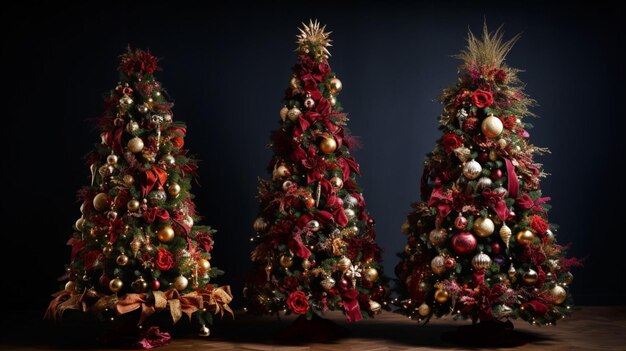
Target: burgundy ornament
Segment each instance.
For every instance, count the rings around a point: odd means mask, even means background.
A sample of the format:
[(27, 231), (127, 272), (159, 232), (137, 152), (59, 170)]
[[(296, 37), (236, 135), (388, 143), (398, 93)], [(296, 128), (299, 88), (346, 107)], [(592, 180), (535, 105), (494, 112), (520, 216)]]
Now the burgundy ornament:
[(152, 281), (152, 289), (154, 290), (158, 290), (160, 287), (160, 282), (156, 279)]
[(502, 170), (500, 169), (496, 169), (491, 173), (491, 177), (494, 181), (499, 179), (502, 178), (503, 174)]
[(483, 152), (478, 155), (478, 160), (480, 163), (484, 163), (488, 161), (489, 159), (489, 154), (487, 152)]
[(477, 243), (477, 239), (469, 232), (461, 232), (452, 237), (451, 242), (453, 248), (456, 253), (463, 255), (468, 254), (472, 252), (476, 249)]
[(455, 219), (454, 224), (455, 228), (460, 230), (464, 230), (466, 228), (468, 221), (463, 215), (459, 214), (459, 216)]
[(499, 243), (497, 242), (493, 242), (491, 245), (492, 252), (494, 255), (498, 255), (501, 251), (501, 247)]
[(451, 257), (447, 257), (444, 261), (444, 265), (446, 268), (447, 269), (451, 269), (455, 267), (456, 265), (456, 261), (455, 259)]

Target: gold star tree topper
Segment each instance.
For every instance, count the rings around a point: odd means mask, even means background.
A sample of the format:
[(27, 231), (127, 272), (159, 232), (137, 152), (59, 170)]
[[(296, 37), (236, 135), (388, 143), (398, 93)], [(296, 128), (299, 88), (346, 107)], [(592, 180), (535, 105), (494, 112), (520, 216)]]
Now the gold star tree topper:
[(299, 28), (300, 33), (297, 37), (297, 41), (298, 47), (296, 51), (307, 54), (311, 54), (316, 60), (321, 61), (328, 59), (331, 55), (327, 48), (331, 46), (332, 40), (329, 39), (329, 35), (333, 32), (325, 32), (326, 25), (322, 26), (317, 20), (310, 20), (308, 25), (302, 22), (302, 28)]

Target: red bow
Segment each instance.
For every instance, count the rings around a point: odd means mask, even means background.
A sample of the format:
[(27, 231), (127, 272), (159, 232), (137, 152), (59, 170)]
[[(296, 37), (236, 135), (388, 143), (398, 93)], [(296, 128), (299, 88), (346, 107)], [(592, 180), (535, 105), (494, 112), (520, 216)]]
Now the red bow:
[(166, 171), (161, 168), (157, 166), (152, 166), (152, 168), (145, 171), (142, 177), (141, 181), (141, 185), (143, 197), (146, 197), (156, 184), (160, 186), (164, 185), (167, 179), (167, 175)]
[(451, 211), (452, 206), (453, 202), (452, 196), (448, 193), (444, 193), (442, 185), (438, 178), (435, 182), (435, 187), (434, 187), (429, 200), (428, 205), (430, 207), (436, 206), (438, 210), (438, 216), (441, 220), (448, 215)]
[(288, 243), (288, 247), (295, 255), (304, 259), (308, 259), (311, 255), (311, 251), (305, 246), (302, 240), (302, 234), (304, 234), (307, 229), (306, 228), (302, 229), (297, 229), (293, 234), (291, 238)]
[(347, 322), (356, 322), (362, 320), (362, 315), (360, 309), (359, 303), (356, 297), (360, 294), (356, 289), (351, 287), (351, 288), (347, 290), (342, 294), (343, 304), (346, 316)]
[(147, 223), (151, 223), (155, 221), (155, 219), (161, 222), (169, 221), (170, 217), (169, 213), (166, 209), (154, 207), (148, 207), (145, 212), (144, 210), (143, 216)]
[(552, 199), (549, 197), (540, 197), (533, 201), (531, 197), (527, 194), (521, 194), (523, 195), (516, 199), (516, 203), (521, 209), (525, 210), (532, 209), (533, 211), (545, 213), (545, 209), (541, 206)]
[(497, 193), (488, 188), (484, 189), (482, 195), (487, 201), (489, 205), (496, 213), (501, 220), (504, 221), (508, 218), (510, 211), (507, 206), (504, 200), (504, 193)]

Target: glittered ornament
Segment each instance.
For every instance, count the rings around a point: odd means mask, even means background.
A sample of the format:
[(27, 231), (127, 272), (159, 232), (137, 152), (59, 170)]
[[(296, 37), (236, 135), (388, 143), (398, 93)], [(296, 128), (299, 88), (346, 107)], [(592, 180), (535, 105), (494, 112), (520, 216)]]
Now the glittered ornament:
[(481, 175), (482, 171), (482, 167), (477, 161), (473, 160), (466, 162), (464, 166), (463, 167), (463, 175), (468, 179), (473, 180), (477, 178)]
[(174, 286), (178, 291), (182, 291), (186, 289), (188, 285), (188, 279), (185, 277), (181, 275), (177, 277), (176, 277), (174, 281)]
[(164, 190), (158, 189), (159, 190), (154, 190), (149, 193), (147, 197), (148, 203), (152, 206), (159, 206), (163, 204), (166, 200), (167, 196)]
[(478, 236), (483, 238), (490, 236), (494, 232), (495, 228), (495, 224), (490, 218), (486, 217), (478, 217), (474, 222), (472, 228), (474, 233)]
[(366, 267), (362, 272), (362, 277), (367, 281), (371, 282), (375, 282), (378, 278), (379, 274), (377, 270), (375, 268), (371, 267)]
[(460, 230), (464, 230), (466, 228), (468, 221), (466, 217), (459, 213), (459, 215), (455, 218), (454, 225), (455, 228)]
[(295, 121), (300, 117), (302, 113), (301, 110), (296, 107), (292, 107), (288, 112), (287, 116), (291, 121)]
[(113, 278), (109, 283), (109, 289), (113, 292), (115, 293), (119, 291), (123, 288), (123, 282), (122, 280), (118, 278)]
[(157, 236), (160, 242), (165, 243), (169, 242), (174, 239), (175, 235), (174, 229), (171, 226), (167, 225), (159, 229), (157, 233)]
[(129, 150), (133, 153), (138, 153), (142, 151), (144, 147), (144, 143), (142, 139), (138, 137), (135, 137), (129, 140), (127, 145)]
[(488, 138), (494, 138), (498, 136), (502, 133), (503, 129), (503, 124), (501, 120), (493, 115), (489, 115), (489, 116), (485, 118), (481, 124), (481, 130), (483, 134)]
[(345, 257), (340, 258), (337, 264), (337, 268), (341, 271), (345, 271), (349, 269), (351, 267), (352, 263), (350, 259), (344, 256)]
[(525, 272), (522, 277), (523, 280), (526, 284), (531, 285), (536, 283), (538, 279), (538, 274), (535, 270), (531, 269), (527, 269), (529, 270)]
[(480, 253), (474, 256), (472, 260), (472, 265), (474, 269), (478, 271), (488, 269), (491, 265), (492, 261), (490, 257), (482, 252), (480, 252)]
[(268, 224), (263, 217), (259, 217), (254, 221), (253, 226), (253, 228), (255, 232), (262, 232), (266, 230), (268, 226)]
[(447, 237), (447, 233), (445, 229), (441, 228), (431, 230), (429, 234), (429, 242), (434, 246), (439, 247), (445, 244)]
[(319, 231), (320, 227), (321, 229), (321, 224), (316, 220), (312, 220), (307, 223), (307, 227), (310, 231), (315, 232)]
[(320, 284), (325, 290), (329, 290), (333, 288), (335, 286), (336, 282), (332, 277), (327, 277), (321, 281)]
[(435, 274), (439, 275), (443, 274), (446, 270), (445, 265), (445, 258), (440, 255), (436, 255), (431, 261), (431, 269)]
[(503, 223), (503, 224), (499, 231), (499, 234), (507, 249), (509, 248), (510, 243), (510, 239), (512, 235), (512, 231), (511, 230), (506, 224), (507, 223)]
[(442, 289), (437, 289), (439, 290), (435, 291), (434, 297), (435, 299), (438, 303), (443, 303), (447, 302), (449, 298), (449, 294), (446, 290)]
[(431, 310), (430, 306), (425, 303), (422, 303), (418, 308), (418, 314), (422, 317), (426, 317), (431, 314)]
[(463, 255), (468, 254), (472, 252), (476, 249), (477, 244), (477, 240), (474, 235), (469, 232), (462, 232), (457, 234), (452, 237), (451, 242), (453, 250), (459, 254)]
[(108, 210), (110, 205), (109, 204), (108, 195), (105, 193), (98, 193), (93, 199), (93, 206), (96, 211), (103, 211)]
[(331, 78), (329, 82), (328, 83), (328, 88), (331, 94), (335, 96), (336, 95), (340, 93), (342, 89), (342, 82), (337, 78)]
[(280, 265), (285, 268), (288, 268), (292, 266), (293, 264), (293, 257), (289, 255), (282, 255), (279, 260)]
[(334, 152), (337, 148), (337, 143), (333, 137), (332, 136), (330, 137), (323, 137), (321, 141), (319, 146), (321, 151), (326, 154), (330, 154)]
[(127, 174), (125, 175), (124, 175), (122, 179), (125, 185), (128, 187), (132, 186), (134, 183), (134, 179), (132, 175)]
[(534, 234), (529, 230), (522, 230), (517, 233), (516, 238), (517, 243), (521, 244), (522, 245), (528, 245), (534, 242)]

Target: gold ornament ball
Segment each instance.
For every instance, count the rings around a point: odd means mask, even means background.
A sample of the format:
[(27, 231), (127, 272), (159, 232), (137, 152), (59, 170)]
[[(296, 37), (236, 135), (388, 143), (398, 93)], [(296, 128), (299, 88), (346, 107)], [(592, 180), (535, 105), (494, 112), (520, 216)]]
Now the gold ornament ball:
[(495, 229), (495, 224), (490, 218), (486, 217), (478, 217), (474, 222), (473, 226), (473, 230), (476, 235), (483, 238), (492, 235)]
[(107, 163), (111, 165), (113, 165), (117, 164), (118, 160), (118, 156), (113, 154), (112, 154), (108, 156), (107, 157)]
[(182, 291), (186, 289), (188, 285), (188, 279), (185, 277), (181, 275), (177, 277), (176, 277), (174, 281), (174, 286), (178, 291)]
[(345, 271), (347, 270), (351, 267), (352, 263), (350, 259), (344, 256), (339, 260), (337, 264), (337, 268), (341, 271)]
[(82, 217), (75, 222), (75, 226), (77, 230), (82, 232), (84, 228), (84, 218)]
[(535, 270), (531, 269), (530, 269), (524, 273), (522, 278), (525, 283), (531, 285), (536, 283), (538, 279), (538, 274)]
[(308, 259), (304, 259), (301, 264), (303, 269), (306, 270), (307, 270), (311, 267), (311, 263)]
[(566, 299), (567, 295), (566, 290), (562, 287), (558, 285), (555, 285), (549, 292), (551, 296), (555, 299), (555, 303), (558, 304), (562, 304)]
[(312, 220), (308, 222), (307, 226), (310, 231), (315, 232), (319, 231), (320, 227), (321, 229), (321, 224), (316, 220)]
[(287, 268), (291, 267), (293, 264), (293, 257), (292, 257), (289, 255), (282, 255), (279, 260), (279, 262), (282, 267)]
[(258, 217), (254, 222), (253, 225), (253, 229), (257, 232), (264, 232), (268, 225), (266, 221), (262, 217)]
[(111, 246), (105, 246), (102, 250), (102, 251), (105, 256), (109, 256), (112, 253), (113, 249)]
[(324, 289), (329, 290), (335, 286), (336, 282), (332, 277), (327, 277), (320, 282), (321, 285)]
[(491, 266), (492, 261), (490, 257), (482, 252), (480, 252), (480, 253), (474, 256), (472, 260), (472, 265), (475, 270), (479, 271), (487, 269)]
[(506, 140), (502, 138), (497, 141), (498, 145), (502, 148), (505, 148), (507, 145), (508, 144)]
[(301, 110), (296, 107), (292, 107), (288, 112), (287, 116), (291, 121), (295, 121), (299, 118), (302, 113)]
[(76, 289), (76, 285), (75, 281), (68, 281), (65, 285), (64, 289), (68, 292), (74, 292)]
[(532, 243), (533, 243), (534, 239), (535, 238), (533, 233), (529, 230), (522, 230), (517, 233), (516, 238), (517, 243), (521, 244), (522, 245), (528, 245)]
[(125, 185), (129, 187), (133, 185), (134, 183), (134, 179), (132, 175), (127, 174), (123, 176), (123, 181)]
[(202, 258), (197, 261), (198, 269), (200, 272), (204, 273), (208, 272), (211, 268), (211, 264), (210, 264), (209, 260)]
[(356, 213), (353, 209), (347, 208), (349, 209), (345, 209), (344, 212), (348, 219), (348, 220), (352, 220), (356, 215)]
[(146, 292), (148, 288), (148, 283), (142, 278), (144, 277), (141, 277), (137, 279), (131, 284), (131, 288), (132, 288), (134, 292), (138, 293), (142, 293)]
[(481, 175), (482, 171), (482, 166), (477, 161), (473, 160), (466, 162), (463, 168), (463, 175), (467, 178), (471, 180), (473, 180), (477, 178)]
[(335, 176), (330, 179), (331, 186), (332, 185), (334, 189), (339, 189), (343, 187), (343, 180), (340, 178), (336, 176)]
[(113, 278), (109, 283), (109, 289), (113, 292), (115, 293), (119, 291), (123, 288), (123, 284), (122, 280), (118, 278)]
[(275, 173), (276, 176), (281, 178), (288, 177), (290, 174), (290, 172), (288, 168), (284, 165), (281, 165), (276, 168)]
[(430, 316), (431, 308), (426, 303), (422, 303), (418, 308), (418, 314), (422, 317), (427, 317), (429, 314)]
[(135, 137), (130, 140), (129, 141), (127, 145), (129, 150), (133, 153), (138, 153), (142, 151), (144, 147), (144, 143), (142, 139), (138, 137)]
[(127, 255), (123, 254), (120, 254), (116, 259), (116, 263), (120, 266), (124, 266), (128, 264), (129, 259)]
[(493, 115), (490, 115), (484, 119), (481, 125), (481, 129), (483, 134), (488, 138), (494, 138), (498, 136), (502, 133), (503, 129), (503, 124), (501, 120)]
[(297, 77), (293, 76), (290, 80), (290, 84), (291, 88), (296, 89), (298, 89), (300, 87), (300, 83)]
[(329, 99), (330, 102), (332, 106), (335, 106), (337, 102), (337, 100), (335, 96), (331, 95)]
[(331, 136), (332, 137), (325, 137), (321, 140), (320, 145), (320, 149), (323, 153), (328, 154), (334, 153), (337, 148), (337, 143), (335, 139)]
[(381, 310), (382, 307), (378, 302), (371, 300), (369, 302), (369, 308), (371, 312), (376, 313)]
[(280, 111), (280, 117), (282, 121), (285, 121), (287, 117), (288, 111), (289, 113), (289, 108), (288, 108), (285, 106), (283, 106)]
[(563, 284), (570, 285), (573, 281), (574, 277), (572, 273), (571, 272), (567, 272), (564, 279), (563, 280)]
[(330, 92), (333, 96), (338, 94), (341, 92), (342, 88), (342, 82), (337, 78), (331, 78), (328, 84), (328, 87)]
[(175, 233), (172, 227), (168, 225), (163, 227), (157, 232), (157, 236), (160, 242), (165, 243), (169, 242), (174, 239), (175, 235)]
[(109, 205), (108, 196), (106, 193), (98, 193), (93, 199), (93, 206), (95, 210), (100, 211), (104, 211), (109, 209)]
[(178, 196), (181, 190), (181, 189), (180, 185), (176, 183), (171, 183), (168, 188), (168, 192), (171, 196), (175, 197)]
[(378, 279), (379, 275), (378, 271), (375, 268), (371, 267), (367, 267), (369, 268), (365, 268), (362, 273), (363, 279), (370, 282), (374, 282)]
[(134, 198), (127, 203), (127, 207), (128, 211), (134, 212), (140, 209), (140, 202)]
[(434, 296), (435, 300), (440, 303), (444, 303), (448, 301), (449, 297), (449, 293), (445, 290), (443, 289), (439, 289), (435, 292)]
[(133, 134), (134, 135), (139, 129), (139, 124), (133, 120), (126, 125), (126, 130), (129, 134)]

